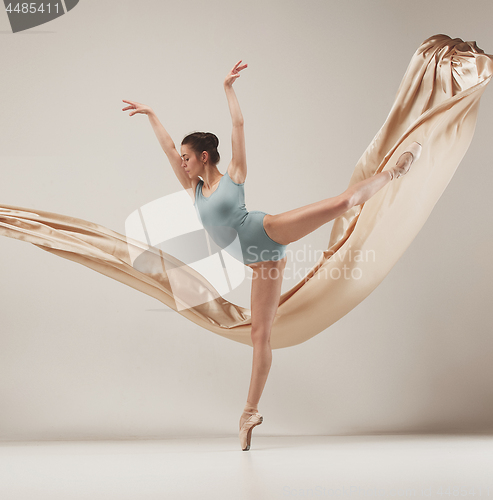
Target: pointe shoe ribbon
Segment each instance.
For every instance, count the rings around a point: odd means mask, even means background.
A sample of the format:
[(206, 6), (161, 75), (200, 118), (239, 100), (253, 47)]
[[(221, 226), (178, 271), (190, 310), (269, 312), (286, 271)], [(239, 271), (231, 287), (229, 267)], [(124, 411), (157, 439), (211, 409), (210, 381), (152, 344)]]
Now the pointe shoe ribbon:
[(254, 427), (261, 424), (263, 421), (263, 416), (257, 412), (250, 416), (243, 424), (240, 429), (239, 436), (242, 451), (248, 451), (250, 448), (251, 438), (251, 434)]
[[(409, 170), (412, 164), (416, 162), (419, 158), (421, 154), (422, 150), (422, 146), (419, 142), (414, 142), (402, 153), (401, 157), (406, 153), (410, 153), (413, 158), (412, 162), (407, 165), (406, 168), (400, 167), (393, 167), (390, 171), (392, 176), (391, 180), (398, 178), (406, 174)], [(398, 159), (396, 166), (399, 161)]]

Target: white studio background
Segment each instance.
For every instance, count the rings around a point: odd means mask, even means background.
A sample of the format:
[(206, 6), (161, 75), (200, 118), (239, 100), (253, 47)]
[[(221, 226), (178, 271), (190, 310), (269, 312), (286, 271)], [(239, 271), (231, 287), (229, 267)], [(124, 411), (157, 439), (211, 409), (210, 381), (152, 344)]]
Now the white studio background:
[[(245, 120), (249, 170), (246, 191), (248, 209), (277, 213), (341, 193), (347, 186), (354, 166), (385, 120), (411, 57), (424, 40), (439, 33), (474, 41), (487, 53), (493, 53), (492, 0), (390, 0), (248, 1), (83, 0), (68, 14), (29, 31), (12, 34), (5, 12), (0, 14), (0, 116), (1, 203), (56, 212), (92, 221), (124, 234), (125, 217), (143, 204), (182, 189), (157, 141), (146, 116), (121, 112), (124, 98), (151, 105), (178, 145), (185, 134), (198, 130), (212, 131), (220, 137), (221, 173), (225, 172), (231, 152), (231, 122), (221, 81), (239, 58), (250, 64), (235, 85)], [(266, 416), (260, 435), (480, 431), (491, 429), (493, 418), (493, 343), (491, 298), (493, 291), (492, 164), (493, 88), (490, 84), (482, 99), (475, 137), (455, 175), (420, 234), (381, 285), (365, 301), (336, 324), (302, 345), (274, 351), (272, 368), (258, 409)], [(0, 238), (0, 396), (0, 440), (11, 440), (235, 435), (250, 381), (252, 349), (202, 329), (154, 299), (94, 271), (14, 239)], [(331, 223), (294, 244), (295, 248), (326, 249)], [(297, 281), (286, 279), (283, 292)]]

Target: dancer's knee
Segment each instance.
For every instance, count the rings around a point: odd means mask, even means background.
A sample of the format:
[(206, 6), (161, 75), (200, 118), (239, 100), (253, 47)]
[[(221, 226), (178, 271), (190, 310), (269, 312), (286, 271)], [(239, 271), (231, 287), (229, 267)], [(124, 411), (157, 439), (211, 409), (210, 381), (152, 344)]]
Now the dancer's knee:
[(265, 345), (270, 345), (270, 338), (271, 330), (264, 327), (252, 327), (251, 332), (251, 337), (253, 345), (259, 347)]

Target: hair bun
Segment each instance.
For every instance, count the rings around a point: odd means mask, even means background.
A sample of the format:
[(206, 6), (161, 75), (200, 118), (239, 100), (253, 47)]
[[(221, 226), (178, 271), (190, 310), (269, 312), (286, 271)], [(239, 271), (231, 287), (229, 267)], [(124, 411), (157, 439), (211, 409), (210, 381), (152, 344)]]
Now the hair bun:
[(190, 145), (190, 146), (196, 154), (200, 154), (202, 151), (206, 151), (209, 153), (212, 164), (218, 164), (220, 160), (220, 155), (217, 149), (219, 145), (219, 141), (218, 137), (214, 134), (209, 132), (195, 132), (186, 136), (182, 141), (182, 145)]
[(219, 141), (218, 138), (215, 134), (208, 132), (206, 133), (205, 133), (207, 140), (211, 141), (211, 142), (216, 149), (219, 145)]

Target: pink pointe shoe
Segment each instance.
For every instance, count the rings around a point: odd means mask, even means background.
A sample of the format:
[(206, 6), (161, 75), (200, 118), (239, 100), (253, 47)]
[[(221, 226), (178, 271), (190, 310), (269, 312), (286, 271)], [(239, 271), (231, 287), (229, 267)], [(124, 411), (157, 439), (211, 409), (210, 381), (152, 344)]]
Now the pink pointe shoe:
[(243, 424), (240, 428), (239, 435), (240, 442), (242, 451), (248, 451), (250, 448), (251, 438), (251, 434), (254, 427), (261, 424), (263, 421), (263, 416), (257, 412), (250, 416)]
[[(391, 180), (398, 178), (404, 175), (408, 172), (410, 168), (412, 163), (416, 162), (419, 158), (421, 154), (422, 150), (422, 145), (417, 142), (413, 142), (402, 154), (399, 158), (394, 168), (389, 170), (392, 176)], [(397, 166), (402, 157), (407, 153), (410, 153), (413, 158), (411, 162), (405, 162), (402, 166)]]

